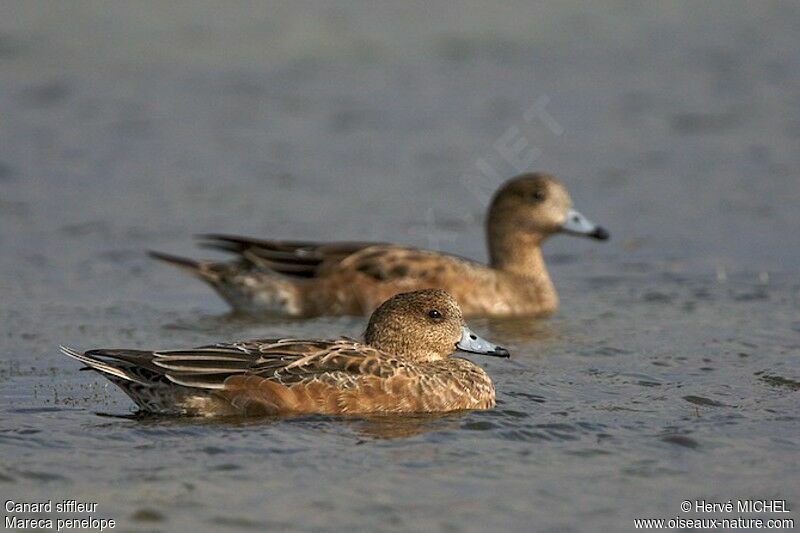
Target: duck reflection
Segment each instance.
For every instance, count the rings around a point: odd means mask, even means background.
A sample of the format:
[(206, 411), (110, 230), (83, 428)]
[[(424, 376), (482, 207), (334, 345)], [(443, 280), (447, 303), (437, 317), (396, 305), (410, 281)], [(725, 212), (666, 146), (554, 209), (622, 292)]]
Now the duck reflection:
[(189, 418), (161, 415), (140, 411), (132, 413), (119, 414), (96, 412), (96, 416), (109, 419), (108, 424), (102, 424), (98, 427), (113, 427), (116, 421), (133, 421), (145, 427), (178, 430), (196, 427), (243, 428), (262, 428), (267, 425), (284, 422), (321, 425), (320, 429), (329, 425), (341, 425), (347, 427), (363, 440), (387, 440), (408, 438), (432, 432), (459, 429), (464, 418), (469, 411), (464, 411), (445, 413), (402, 415), (382, 415), (351, 417), (335, 417), (314, 415), (301, 417), (278, 416), (244, 417), (239, 416), (204, 418), (200, 417)]
[(513, 345), (517, 343), (539, 342), (556, 339), (559, 335), (551, 320), (543, 320), (531, 317), (510, 317), (508, 318), (486, 318), (481, 325), (481, 321), (476, 321), (476, 326), (481, 327), (489, 331), (491, 338), (501, 338), (506, 344)]
[(430, 432), (456, 429), (460, 428), (460, 422), (468, 411), (434, 414), (426, 414), (399, 416), (370, 416), (357, 419), (348, 419), (348, 423), (357, 434), (367, 439), (400, 439), (412, 437)]

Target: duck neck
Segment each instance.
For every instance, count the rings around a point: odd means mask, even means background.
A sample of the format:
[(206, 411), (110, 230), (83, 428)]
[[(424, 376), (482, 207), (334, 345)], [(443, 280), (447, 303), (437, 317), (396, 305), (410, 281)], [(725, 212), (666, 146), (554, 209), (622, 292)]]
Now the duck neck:
[(541, 248), (543, 237), (538, 234), (533, 234), (514, 228), (498, 228), (490, 225), (488, 236), (488, 244), (490, 256), (490, 264), (492, 268), (517, 276), (525, 278), (531, 281), (541, 296), (555, 296), (555, 290), (546, 267)]

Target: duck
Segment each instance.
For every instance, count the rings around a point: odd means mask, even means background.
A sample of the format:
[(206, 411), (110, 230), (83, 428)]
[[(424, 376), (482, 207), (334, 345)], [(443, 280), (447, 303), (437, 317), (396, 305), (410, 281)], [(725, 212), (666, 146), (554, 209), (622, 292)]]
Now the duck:
[(489, 265), (447, 253), (390, 243), (352, 242), (324, 242), (269, 240), (220, 234), (200, 235), (202, 246), (234, 254), (237, 258), (228, 262), (199, 261), (155, 251), (149, 252), (152, 257), (179, 267), (211, 285), (235, 311), (305, 318), (323, 315), (368, 315), (384, 301), (397, 293), (427, 288), (445, 289), (457, 299), (465, 315), (490, 317), (548, 315), (558, 309), (559, 299), (542, 255), (541, 244), (551, 236), (562, 233), (602, 240), (610, 239), (610, 233), (574, 209), (566, 188), (553, 176), (545, 173), (528, 173), (510, 179), (497, 190), (490, 203), (485, 223), (489, 255)]
[(125, 349), (95, 349), (82, 352), (62, 345), (61, 352), (106, 377), (132, 399), (142, 413), (166, 415), (212, 417), (229, 416), (376, 415), (427, 413), (489, 409), (495, 406), (495, 388), (488, 374), (479, 366), (461, 357), (453, 357), (455, 351), (507, 358), (509, 351), (482, 338), (469, 329), (457, 301), (443, 289), (427, 289), (395, 295), (377, 308), (368, 321), (363, 342), (344, 337), (331, 340), (276, 338), (216, 344), (194, 348), (153, 351)]

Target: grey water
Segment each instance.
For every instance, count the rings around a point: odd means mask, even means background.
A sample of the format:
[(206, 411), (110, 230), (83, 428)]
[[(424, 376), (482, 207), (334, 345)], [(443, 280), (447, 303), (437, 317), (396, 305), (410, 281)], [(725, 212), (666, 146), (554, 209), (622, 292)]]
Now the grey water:
[[(795, 2), (523, 2), (485, 3), (403, 2), (195, 3), (37, 2), (0, 3), (0, 494), (4, 501), (80, 500), (99, 504), (94, 516), (115, 519), (121, 531), (286, 530), (596, 531), (634, 529), (634, 518), (703, 517), (680, 509), (682, 500), (784, 499), (797, 521), (800, 364), (800, 6)], [(104, 380), (57, 353), (60, 342), (78, 347), (172, 348), (253, 337), (360, 335), (364, 318), (330, 318), (300, 321), (234, 316), (203, 284), (144, 256), (149, 248), (202, 257), (213, 254), (193, 247), (191, 234), (213, 231), (292, 239), (397, 241), (484, 259), (483, 212), (493, 187), (524, 169), (550, 170), (565, 182), (578, 209), (613, 232), (608, 244), (559, 235), (545, 245), (545, 256), (563, 303), (552, 319), (473, 320), (472, 329), (512, 349), (512, 360), (472, 358), (490, 372), (499, 393), (494, 411), (407, 418), (207, 421), (134, 417), (132, 403)]]

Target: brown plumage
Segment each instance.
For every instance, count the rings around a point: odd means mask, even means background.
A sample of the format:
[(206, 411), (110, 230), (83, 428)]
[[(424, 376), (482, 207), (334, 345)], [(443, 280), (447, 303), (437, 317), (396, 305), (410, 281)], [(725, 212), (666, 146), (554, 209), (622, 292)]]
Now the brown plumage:
[(63, 347), (63, 353), (102, 373), (131, 397), (142, 410), (155, 413), (206, 416), (233, 415), (362, 414), (442, 412), (466, 409), (488, 409), (495, 405), (495, 393), (491, 380), (481, 368), (464, 359), (449, 357), (458, 348), (507, 358), (507, 351), (472, 334), (464, 324), (461, 311), (453, 298), (442, 290), (424, 290), (397, 295), (380, 306), (371, 317), (363, 342), (343, 338), (334, 340), (268, 339), (214, 345), (185, 350), (153, 351), (123, 350), (91, 350), (83, 353)]
[(608, 238), (608, 232), (571, 209), (571, 201), (565, 188), (552, 176), (536, 173), (523, 175), (508, 181), (496, 193), (489, 208), (486, 224), (490, 261), (487, 265), (445, 253), (396, 245), (358, 242), (326, 243), (266, 240), (224, 235), (202, 235), (204, 246), (236, 254), (238, 259), (229, 263), (198, 262), (155, 252), (153, 256), (184, 268), (209, 283), (237, 310), (272, 313), (306, 317), (322, 315), (368, 315), (383, 301), (397, 293), (425, 288), (444, 288), (457, 299), (466, 315), (502, 316), (548, 314), (558, 307), (558, 296), (547, 271), (540, 246), (550, 235), (560, 232), (579, 234), (603, 240)]

